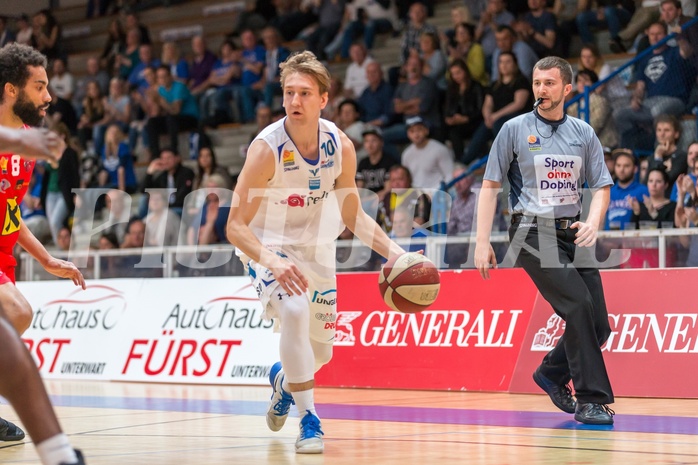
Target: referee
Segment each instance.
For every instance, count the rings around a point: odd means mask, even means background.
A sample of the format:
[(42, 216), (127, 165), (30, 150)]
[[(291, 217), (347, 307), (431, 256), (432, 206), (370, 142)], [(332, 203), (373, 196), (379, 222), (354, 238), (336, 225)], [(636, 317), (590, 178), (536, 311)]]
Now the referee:
[[(533, 375), (534, 382), (546, 392), (557, 407), (568, 413), (573, 413), (577, 421), (589, 424), (612, 424), (614, 412), (608, 406), (614, 399), (600, 347), (611, 334), (600, 275), (597, 267), (576, 267), (575, 255), (576, 247), (591, 247), (595, 245), (599, 228), (603, 223), (609, 200), (612, 180), (605, 163), (603, 149), (592, 128), (584, 121), (565, 115), (564, 98), (571, 92), (572, 68), (568, 62), (558, 57), (546, 57), (537, 62), (533, 71), (533, 91), (536, 101), (533, 111), (509, 120), (503, 127), (493, 143), (486, 169), (478, 205), (475, 265), (484, 279), (489, 279), (489, 269), (498, 266), (489, 240), (498, 195), (505, 177), (510, 184), (509, 207), (512, 217), (509, 233), (512, 251), (518, 251), (518, 261), (533, 281), (541, 294), (566, 323), (565, 331), (555, 348), (548, 353)], [(582, 185), (586, 182), (591, 191), (592, 199), (586, 221), (580, 220)], [(568, 385), (571, 379), (575, 388), (576, 402)]]

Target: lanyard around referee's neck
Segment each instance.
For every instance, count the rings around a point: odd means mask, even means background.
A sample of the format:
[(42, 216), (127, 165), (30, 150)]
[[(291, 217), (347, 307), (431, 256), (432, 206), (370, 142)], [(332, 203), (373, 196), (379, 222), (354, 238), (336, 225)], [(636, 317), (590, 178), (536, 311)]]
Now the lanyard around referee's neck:
[[(550, 120), (545, 118), (538, 113), (538, 109), (534, 109), (533, 112), (536, 119), (534, 123), (536, 131), (542, 139), (549, 139), (555, 134), (558, 129), (567, 119), (567, 115), (563, 113), (563, 117), (559, 120)], [(539, 120), (546, 125), (550, 127), (550, 131), (549, 135), (544, 135), (545, 132), (548, 132), (544, 128), (539, 127), (538, 122)], [(544, 129), (542, 134), (540, 129)]]

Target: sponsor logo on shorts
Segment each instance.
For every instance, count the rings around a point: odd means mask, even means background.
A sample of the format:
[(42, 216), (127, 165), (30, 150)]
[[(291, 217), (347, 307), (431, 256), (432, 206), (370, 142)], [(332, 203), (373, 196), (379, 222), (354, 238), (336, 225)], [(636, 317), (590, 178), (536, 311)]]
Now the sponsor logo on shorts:
[(21, 223), (21, 214), (19, 206), (17, 203), (16, 197), (14, 198), (8, 198), (7, 200), (5, 218), (2, 231), (2, 235), (10, 235), (18, 231), (19, 231)]
[(336, 289), (333, 288), (323, 292), (315, 291), (310, 302), (325, 305), (332, 306), (336, 304)]

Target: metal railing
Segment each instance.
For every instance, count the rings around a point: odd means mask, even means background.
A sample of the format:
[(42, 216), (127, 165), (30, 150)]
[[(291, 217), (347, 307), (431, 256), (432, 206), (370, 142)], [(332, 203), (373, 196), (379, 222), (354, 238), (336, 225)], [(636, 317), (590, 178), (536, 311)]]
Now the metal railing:
[[(87, 266), (80, 268), (88, 279), (140, 277), (165, 278), (192, 276), (241, 276), (247, 272), (235, 255), (233, 246), (217, 245), (212, 246), (175, 246), (159, 248), (100, 250), (70, 254), (66, 252), (51, 252), (55, 257), (72, 260), (77, 256), (87, 256)], [(656, 229), (613, 231), (603, 231), (599, 233), (599, 244), (612, 245), (611, 250), (625, 249), (630, 251), (626, 258), (632, 256), (633, 251), (644, 248), (656, 252), (658, 268), (667, 268), (667, 252), (673, 242), (683, 237), (698, 235), (698, 228), (683, 229)], [(426, 256), (442, 269), (450, 268), (446, 258), (446, 247), (458, 244), (475, 244), (475, 235), (458, 236), (430, 235), (424, 238), (395, 240), (403, 247), (424, 248)], [(367, 270), (365, 264), (371, 264), (374, 269), (382, 263), (368, 248), (357, 240), (338, 240), (337, 249), (348, 251), (356, 259), (349, 263), (345, 262), (337, 263), (337, 272)], [(26, 252), (20, 254), (18, 279), (26, 281), (33, 281), (57, 279), (50, 275)], [(509, 240), (506, 232), (492, 234), (492, 246), (508, 247)], [(472, 268), (474, 246), (468, 247), (465, 263), (459, 268), (466, 269)], [(209, 266), (208, 261), (215, 253), (218, 259), (216, 266)], [(152, 266), (156, 260), (161, 266)]]

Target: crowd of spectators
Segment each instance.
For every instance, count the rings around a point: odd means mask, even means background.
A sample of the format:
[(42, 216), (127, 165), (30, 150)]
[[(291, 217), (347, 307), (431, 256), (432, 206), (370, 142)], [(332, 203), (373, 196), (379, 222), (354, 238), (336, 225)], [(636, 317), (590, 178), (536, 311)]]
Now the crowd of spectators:
[[(48, 9), (12, 20), (0, 17), (0, 45), (15, 40), (32, 44), (49, 57), (52, 104), (49, 121), (54, 128), (64, 127), (71, 152), (60, 172), (61, 186), (48, 166), (36, 170), (36, 196), (28, 196), (23, 208), (28, 218), (46, 213), (45, 239), (58, 244), (62, 227), (70, 228), (75, 203), (65, 189), (69, 187), (113, 189), (131, 194), (155, 187), (178, 190), (165, 196), (143, 195), (136, 213), (147, 228), (143, 240), (129, 239), (134, 222), (125, 231), (110, 231), (100, 238), (99, 247), (111, 248), (174, 242), (191, 244), (225, 242), (223, 222), (230, 200), (208, 193), (210, 189), (232, 189), (235, 179), (217, 161), (207, 130), (230, 123), (259, 123), (252, 137), (271, 120), (282, 115), (278, 65), (291, 53), (284, 43), (297, 40), (323, 60), (348, 63), (344, 76), (334, 74), (328, 104), (322, 116), (335, 122), (353, 141), (360, 161), (356, 180), (377, 198), (366, 200), (384, 229), (392, 234), (395, 211), (411, 211), (415, 232), (431, 235), (429, 193), (467, 170), (468, 166), (487, 155), (490, 143), (507, 120), (532, 109), (531, 72), (537, 59), (552, 54), (567, 56), (575, 33), (584, 44), (573, 62), (577, 63), (573, 96), (614, 72), (599, 52), (597, 30), (608, 29), (610, 50), (633, 53), (654, 47), (625, 77), (617, 76), (566, 110), (574, 117), (585, 111), (608, 153), (609, 166), (623, 195), (616, 192), (606, 226), (611, 229), (694, 225), (694, 212), (683, 211), (696, 195), (693, 161), (680, 147), (681, 120), (698, 102), (695, 67), (698, 62), (698, 28), (680, 29), (695, 13), (695, 2), (672, 0), (526, 0), (480, 0), (452, 6), (450, 26), (441, 30), (430, 22), (434, 3), (411, 0), (291, 0), (248, 2), (245, 12), (216, 52), (209, 49), (205, 36), (196, 35), (187, 43), (155, 40), (135, 12), (124, 9), (123, 1), (89, 0), (87, 18), (113, 13), (101, 52), (89, 57), (84, 75), (73, 76), (60, 25)], [(456, 184), (453, 203), (466, 211), (451, 216), (458, 226), (448, 225), (449, 234), (469, 234), (473, 221), (464, 221), (473, 205), (474, 179)], [(379, 33), (401, 37), (396, 66), (387, 69), (370, 56)], [(104, 195), (86, 202), (108, 210), (114, 202)], [(205, 188), (186, 212), (183, 198), (193, 190)], [(181, 147), (180, 133), (190, 133), (197, 143)], [(197, 173), (182, 161), (197, 158)], [(680, 33), (672, 40), (657, 46), (669, 33)], [(148, 167), (140, 180), (136, 174), (139, 164)], [(647, 167), (644, 176), (638, 174), (643, 162)]]

